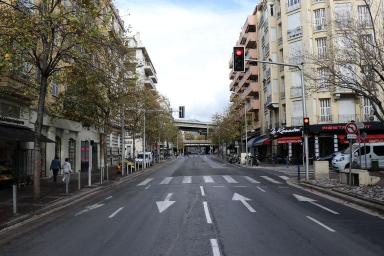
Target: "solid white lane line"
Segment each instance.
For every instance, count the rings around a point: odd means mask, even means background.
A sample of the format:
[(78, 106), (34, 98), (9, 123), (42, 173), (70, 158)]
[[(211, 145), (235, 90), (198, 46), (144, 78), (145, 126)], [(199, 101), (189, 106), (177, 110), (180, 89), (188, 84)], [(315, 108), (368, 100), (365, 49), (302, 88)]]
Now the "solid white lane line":
[(226, 186), (221, 185), (214, 185), (216, 186), (211, 186), (213, 187), (220, 188), (218, 187), (222, 188)]
[(151, 186), (152, 185), (147, 185), (149, 186), (145, 187), (145, 190), (149, 189)]
[(287, 181), (288, 179), (289, 181), (289, 177), (285, 176), (279, 176), (280, 178)]
[(124, 207), (121, 207), (118, 209), (109, 216), (108, 218), (112, 218), (116, 216)]
[(220, 250), (218, 244), (217, 240), (215, 239), (210, 239), (210, 241), (212, 249), (213, 256), (221, 256)]
[(174, 177), (165, 177), (161, 182), (160, 184), (169, 184), (173, 178)]
[(148, 178), (146, 179), (137, 185), (138, 186), (145, 186), (146, 185), (154, 179), (152, 178)]
[(207, 183), (214, 183), (214, 181), (212, 177), (210, 176), (203, 176), (204, 182)]
[(249, 186), (239, 185), (238, 186), (234, 186), (234, 187), (241, 188), (247, 188)]
[(319, 207), (329, 212), (338, 215), (336, 214), (340, 214), (339, 213), (326, 207), (315, 202), (310, 202), (310, 203)]
[(109, 196), (104, 199), (108, 200), (112, 198), (112, 197), (113, 196)]
[(277, 184), (282, 184), (282, 183), (271, 178), (267, 176), (259, 176), (266, 180), (272, 183)]
[(251, 177), (247, 176), (244, 176), (244, 178), (248, 180), (250, 182), (256, 184), (260, 183), (260, 182)]
[(232, 176), (226, 175), (221, 176), (229, 183), (239, 183), (231, 177)]
[(267, 192), (265, 190), (258, 186), (257, 188), (261, 191), (263, 192)]
[(203, 186), (200, 186), (201, 194), (204, 198), (205, 195), (205, 192)]
[(171, 196), (172, 198), (173, 193), (168, 193), (164, 201), (170, 201)]
[(208, 205), (206, 201), (204, 201), (203, 204), (205, 214), (206, 218), (208, 224), (212, 224), (212, 221), (208, 207)]
[(309, 216), (306, 216), (307, 218), (319, 225), (331, 232), (335, 232), (335, 230), (329, 227), (317, 220)]
[(191, 183), (192, 181), (192, 177), (190, 176), (185, 176), (182, 181), (182, 183)]

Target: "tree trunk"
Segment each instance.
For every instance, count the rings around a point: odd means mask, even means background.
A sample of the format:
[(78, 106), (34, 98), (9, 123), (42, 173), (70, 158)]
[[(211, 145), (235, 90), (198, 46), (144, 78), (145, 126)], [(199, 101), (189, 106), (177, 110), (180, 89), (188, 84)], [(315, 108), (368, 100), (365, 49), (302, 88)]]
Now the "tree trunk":
[(132, 134), (133, 143), (133, 147), (132, 158), (135, 159), (136, 157), (136, 153), (135, 155), (136, 150), (135, 135), (135, 131), (133, 131)]
[(43, 119), (45, 111), (45, 100), (47, 91), (48, 83), (48, 78), (45, 74), (41, 74), (40, 86), (39, 91), (39, 97), (37, 111), (37, 118), (35, 124), (35, 132), (34, 130), (35, 136), (34, 140), (33, 169), (33, 199), (37, 200), (40, 196), (40, 187), (41, 165), (41, 151), (40, 153), (41, 147), (40, 142), (43, 125)]

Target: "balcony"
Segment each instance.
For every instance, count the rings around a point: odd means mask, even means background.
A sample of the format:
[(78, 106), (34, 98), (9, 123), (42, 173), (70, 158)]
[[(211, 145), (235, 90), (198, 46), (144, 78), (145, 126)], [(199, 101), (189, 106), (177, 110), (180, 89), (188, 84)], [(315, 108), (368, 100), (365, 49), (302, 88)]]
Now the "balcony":
[(249, 68), (247, 68), (245, 73), (244, 76), (239, 83), (240, 86), (242, 86), (247, 82), (257, 82), (258, 80), (259, 71), (258, 70), (258, 66), (249, 66)]
[(251, 33), (247, 33), (247, 37), (244, 45), (246, 46), (244, 47), (251, 49), (255, 49), (256, 47), (256, 39), (257, 37), (256, 32), (249, 32)]
[(288, 40), (292, 40), (300, 37), (303, 35), (303, 28), (304, 27), (300, 26), (298, 27), (297, 27), (293, 29), (287, 31), (287, 34)]
[(331, 115), (321, 115), (316, 119), (318, 119), (317, 122), (320, 123), (332, 123), (333, 121), (333, 116)]
[(301, 4), (300, 2), (292, 5), (288, 5), (286, 2), (286, 12), (289, 13), (287, 12), (292, 12), (297, 10), (301, 8)]
[(249, 15), (247, 18), (246, 22), (245, 23), (242, 28), (242, 33), (256, 32), (256, 16), (254, 15)]
[(146, 62), (144, 66), (144, 71), (146, 76), (152, 76), (156, 74), (156, 73), (153, 66), (150, 62)]
[(300, 87), (291, 87), (290, 90), (290, 98), (293, 98), (302, 97), (302, 88)]
[(260, 107), (260, 101), (255, 99), (251, 99), (248, 103), (247, 101), (246, 107), (246, 111), (249, 112), (254, 112), (259, 111)]
[(247, 97), (257, 96), (259, 94), (260, 88), (259, 84), (257, 83), (250, 83), (248, 87), (244, 90), (244, 96)]
[(246, 58), (255, 59), (258, 57), (257, 52), (257, 50), (255, 49), (247, 49), (245, 53), (245, 56)]
[(156, 76), (151, 76), (150, 78), (154, 84), (157, 84), (158, 81)]
[(147, 79), (144, 80), (144, 85), (146, 88), (152, 90), (150, 89), (155, 89), (155, 85), (152, 79), (147, 78)]
[(301, 116), (294, 116), (292, 117), (291, 118), (291, 126), (302, 126), (303, 124), (303, 117)]
[(26, 104), (30, 104), (35, 98), (30, 94), (26, 93), (27, 88), (33, 84), (31, 82), (32, 80), (29, 74), (21, 71), (15, 71), (11, 73), (0, 73), (0, 93), (2, 97), (6, 98), (15, 99)]

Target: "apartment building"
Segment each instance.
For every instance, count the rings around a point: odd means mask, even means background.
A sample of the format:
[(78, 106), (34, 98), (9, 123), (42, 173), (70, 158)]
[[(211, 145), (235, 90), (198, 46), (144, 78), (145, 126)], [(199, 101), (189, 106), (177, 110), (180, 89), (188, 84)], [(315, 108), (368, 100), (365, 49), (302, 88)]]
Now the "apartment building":
[[(235, 72), (231, 71), (229, 75), (231, 82), (229, 87), (231, 92), (230, 101), (233, 102), (238, 102), (243, 105), (239, 114), (239, 121), (244, 122), (247, 120), (247, 128), (249, 136), (247, 137), (254, 137), (260, 134), (261, 123), (260, 122), (260, 97), (259, 68), (257, 63), (247, 62), (245, 65), (245, 72)], [(257, 9), (255, 9), (253, 13), (248, 16), (241, 30), (238, 41), (236, 42), (236, 46), (245, 46), (245, 54), (246, 58), (258, 59), (258, 54), (257, 29)], [(230, 61), (230, 68), (232, 68), (232, 58)]]
[[(363, 131), (367, 133), (370, 141), (382, 141), (384, 131), (373, 115), (372, 107), (367, 99), (356, 95), (352, 90), (338, 88), (332, 89), (321, 81), (316, 81), (317, 90), (309, 90), (311, 81), (307, 77), (315, 72), (327, 76), (325, 70), (317, 70), (312, 61), (312, 57), (319, 59), (328, 57), (328, 53), (336, 43), (336, 39), (342, 25), (355, 20), (363, 22), (369, 26), (368, 8), (363, 0), (263, 0), (256, 8), (256, 33), (258, 49), (257, 58), (263, 60), (287, 63), (297, 65), (304, 65), (306, 96), (306, 108), (311, 124), (311, 134), (309, 140), (310, 158), (315, 158), (336, 152), (346, 147), (348, 142), (345, 138), (344, 125), (352, 120), (364, 123), (365, 127)], [(261, 137), (265, 140), (270, 140), (271, 145), (263, 146), (253, 143), (261, 158), (265, 157), (270, 158), (277, 155), (298, 162), (302, 160), (302, 143), (303, 107), (301, 75), (300, 70), (294, 67), (263, 64), (259, 64), (259, 79), (261, 88), (260, 93), (260, 110), (259, 114)], [(380, 1), (372, 1), (374, 10), (378, 8)], [(377, 20), (382, 23), (382, 18)]]

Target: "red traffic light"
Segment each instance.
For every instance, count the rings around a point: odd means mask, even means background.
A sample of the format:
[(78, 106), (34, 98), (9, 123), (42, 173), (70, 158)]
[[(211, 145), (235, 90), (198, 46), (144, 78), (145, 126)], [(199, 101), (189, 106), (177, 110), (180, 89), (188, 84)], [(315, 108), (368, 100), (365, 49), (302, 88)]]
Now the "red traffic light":
[(242, 56), (243, 54), (243, 50), (241, 49), (237, 49), (235, 54), (238, 56)]
[(307, 117), (306, 116), (303, 120), (304, 125), (309, 125), (309, 118)]

